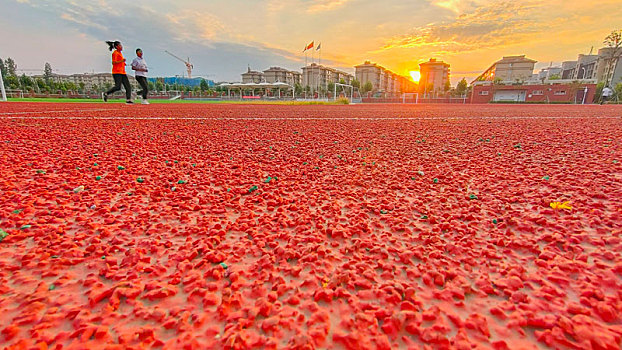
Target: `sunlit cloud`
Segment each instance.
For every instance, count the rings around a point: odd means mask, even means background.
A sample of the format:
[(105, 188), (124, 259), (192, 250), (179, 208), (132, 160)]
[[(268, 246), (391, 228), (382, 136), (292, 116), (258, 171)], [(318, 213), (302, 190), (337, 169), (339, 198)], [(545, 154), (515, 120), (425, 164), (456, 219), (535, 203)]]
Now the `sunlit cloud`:
[(460, 11), (460, 7), (459, 5), (464, 1), (460, 0), (433, 0), (432, 3), (433, 5), (450, 10), (456, 13)]
[(352, 0), (315, 0), (312, 5), (308, 8), (307, 12), (311, 13), (315, 13), (329, 11), (337, 9), (342, 7)]
[(471, 12), (456, 16), (453, 20), (439, 23), (433, 23), (423, 26), (414, 28), (410, 34), (389, 39), (379, 51), (383, 51), (398, 48), (426, 48), (435, 54), (449, 54), (508, 45), (524, 40), (528, 36), (539, 32), (546, 28), (547, 24), (539, 20), (538, 12), (542, 7), (541, 2), (531, 1), (525, 1), (518, 3), (507, 1), (498, 1), (490, 5), (479, 7)]

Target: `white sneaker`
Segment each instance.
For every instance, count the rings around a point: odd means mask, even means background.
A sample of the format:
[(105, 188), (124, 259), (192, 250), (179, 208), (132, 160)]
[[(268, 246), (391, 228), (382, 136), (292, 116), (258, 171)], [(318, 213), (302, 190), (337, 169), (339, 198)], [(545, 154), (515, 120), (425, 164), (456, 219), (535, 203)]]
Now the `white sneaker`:
[(142, 100), (141, 104), (144, 105), (149, 105), (150, 103), (149, 104), (148, 100)]

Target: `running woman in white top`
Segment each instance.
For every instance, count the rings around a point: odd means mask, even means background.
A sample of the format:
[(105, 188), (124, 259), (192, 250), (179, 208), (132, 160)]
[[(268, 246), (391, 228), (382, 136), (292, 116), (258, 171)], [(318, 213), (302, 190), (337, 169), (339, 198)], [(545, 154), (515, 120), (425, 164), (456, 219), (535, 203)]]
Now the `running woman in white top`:
[(133, 61), (131, 65), (133, 70), (135, 71), (135, 78), (140, 85), (142, 90), (136, 93), (142, 95), (142, 104), (149, 104), (148, 99), (147, 101), (148, 89), (147, 74), (148, 70), (147, 65), (144, 59), (142, 50), (139, 48), (135, 50), (137, 57)]

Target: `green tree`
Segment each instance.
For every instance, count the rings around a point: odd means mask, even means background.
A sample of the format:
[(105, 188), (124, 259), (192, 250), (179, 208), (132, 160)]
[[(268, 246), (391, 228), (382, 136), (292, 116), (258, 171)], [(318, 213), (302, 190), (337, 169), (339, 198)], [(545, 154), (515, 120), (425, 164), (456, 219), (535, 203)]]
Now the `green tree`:
[(451, 84), (450, 84), (449, 80), (447, 80), (444, 85), (444, 92), (448, 92), (451, 88)]
[(44, 91), (45, 91), (46, 85), (44, 81), (41, 78), (37, 78), (35, 82), (35, 83), (38, 88), (39, 92), (43, 90)]
[(331, 82), (330, 82), (327, 84), (327, 88), (329, 92), (334, 92), (335, 88), (335, 83)]
[(465, 78), (464, 78), (457, 84), (456, 89), (456, 91), (457, 95), (462, 96), (464, 96), (466, 93), (468, 88), (468, 84)]
[(19, 79), (14, 75), (8, 75), (4, 80), (5, 86), (9, 88), (10, 89), (19, 89)]
[(163, 91), (164, 87), (164, 85), (161, 80), (157, 80), (155, 84), (155, 90), (159, 92), (159, 91)]
[(340, 84), (346, 85), (346, 83), (345, 79), (341, 78), (339, 81), (339, 85)]
[(617, 84), (616, 85), (614, 89), (615, 94), (616, 98), (616, 101), (620, 101), (621, 98), (622, 100), (622, 82)]
[(368, 81), (363, 85), (361, 93), (365, 94), (369, 92), (373, 91), (374, 88), (372, 82), (370, 81)]
[(351, 85), (355, 88), (359, 88), (360, 90), (361, 85), (359, 80), (355, 79), (353, 81), (352, 79)]
[(1, 73), (2, 77), (6, 77), (8, 73), (7, 67), (6, 66), (3, 60), (0, 57), (0, 75)]
[(50, 63), (46, 62), (44, 66), (44, 75), (43, 73), (44, 80), (47, 84), (49, 82), (52, 77), (53, 71), (51, 66)]
[(32, 88), (34, 84), (33, 80), (29, 77), (24, 74), (22, 74), (22, 75), (19, 79), (21, 87), (22, 85), (23, 90), (28, 90)]
[(201, 79), (200, 84), (200, 90), (203, 92), (207, 91), (209, 89), (209, 85), (205, 79)]
[(81, 93), (85, 93), (85, 84), (84, 82), (80, 82), (79, 85), (79, 92)]
[(155, 89), (155, 84), (153, 82), (149, 81), (148, 83), (148, 87), (150, 91), (154, 91)]
[(16, 71), (17, 69), (17, 65), (13, 59), (9, 57), (9, 58), (6, 59), (5, 63), (7, 74), (5, 75), (9, 76), (12, 76), (17, 77)]
[(302, 94), (303, 90), (303, 88), (301, 84), (300, 83), (296, 83), (294, 86), (295, 95), (298, 95)]
[[(622, 29), (618, 29), (611, 32), (605, 39), (603, 43), (605, 44), (607, 49), (608, 49), (605, 58), (606, 65), (610, 67), (614, 66), (617, 61), (622, 57)], [(609, 82), (609, 77), (607, 77), (605, 82), (607, 86), (608, 85), (613, 82)], [(610, 76), (613, 77), (613, 75)]]
[(561, 79), (561, 75), (559, 74), (554, 74), (550, 76), (549, 75), (549, 80), (559, 80)]

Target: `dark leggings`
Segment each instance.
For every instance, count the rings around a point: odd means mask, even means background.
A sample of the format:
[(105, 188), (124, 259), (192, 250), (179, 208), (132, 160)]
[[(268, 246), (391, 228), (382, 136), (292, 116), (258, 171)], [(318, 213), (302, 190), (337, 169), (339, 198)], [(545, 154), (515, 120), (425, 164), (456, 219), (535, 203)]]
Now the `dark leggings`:
[(140, 85), (142, 89), (136, 93), (142, 95), (142, 97), (145, 101), (147, 99), (148, 91), (148, 85), (147, 78), (143, 76), (136, 76), (135, 78)]
[(131, 100), (131, 86), (128, 78), (126, 74), (113, 74), (114, 81), (116, 85), (106, 92), (107, 95), (113, 94), (113, 93), (121, 90), (121, 86), (122, 84), (125, 89), (126, 95), (126, 100)]

